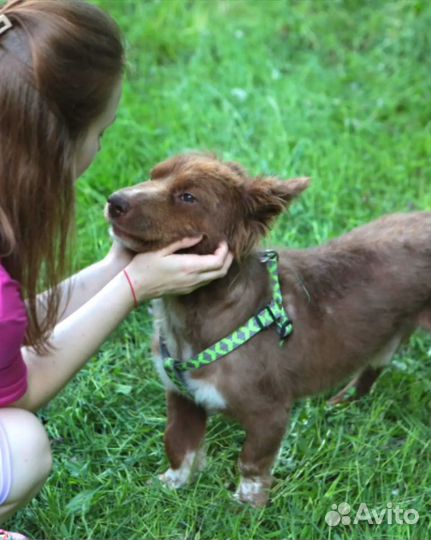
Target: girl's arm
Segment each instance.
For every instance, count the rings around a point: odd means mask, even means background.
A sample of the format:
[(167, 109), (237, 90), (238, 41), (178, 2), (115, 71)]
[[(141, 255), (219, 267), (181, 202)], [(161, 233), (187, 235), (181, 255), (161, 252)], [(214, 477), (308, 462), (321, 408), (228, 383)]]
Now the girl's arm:
[[(127, 265), (132, 259), (133, 255), (115, 242), (107, 256), (103, 259), (82, 270), (76, 274), (65, 280), (59, 286), (61, 293), (61, 302), (59, 312), (59, 322), (63, 320), (78, 309), (97, 293)], [(45, 293), (38, 294), (38, 310), (39, 316), (43, 318), (44, 314), (44, 301)]]
[[(120, 272), (99, 291), (73, 313), (57, 324), (51, 336), (52, 349), (48, 354), (41, 356), (28, 347), (23, 348), (23, 355), (28, 371), (28, 389), (25, 395), (10, 406), (35, 411), (49, 402), (85, 364), (134, 307), (134, 300), (129, 283), (124, 273)], [(162, 251), (137, 255), (126, 268), (139, 302), (170, 293), (185, 294), (213, 280), (225, 276), (233, 259), (226, 245), (222, 244), (213, 255), (200, 256), (196, 255), (175, 255), (175, 251), (191, 246), (191, 239), (175, 243)]]
[(134, 306), (129, 284), (123, 274), (119, 273), (93, 297), (69, 316), (57, 324), (51, 337), (52, 348), (48, 354), (42, 356), (37, 354), (33, 349), (26, 347), (22, 349), (23, 356), (28, 372), (28, 389), (25, 395), (11, 406), (36, 411), (50, 401), (84, 365), (128, 314)]

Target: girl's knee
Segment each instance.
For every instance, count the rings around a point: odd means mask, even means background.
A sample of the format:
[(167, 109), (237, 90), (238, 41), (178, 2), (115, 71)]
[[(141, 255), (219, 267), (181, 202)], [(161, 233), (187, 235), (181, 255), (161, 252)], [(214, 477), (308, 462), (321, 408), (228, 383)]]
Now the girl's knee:
[(48, 437), (43, 426), (36, 416), (29, 412), (21, 409), (8, 408), (0, 410), (0, 422), (7, 439), (7, 444), (10, 460), (11, 487), (8, 501), (18, 501), (26, 498), (36, 490), (40, 489), (52, 469), (52, 456)]

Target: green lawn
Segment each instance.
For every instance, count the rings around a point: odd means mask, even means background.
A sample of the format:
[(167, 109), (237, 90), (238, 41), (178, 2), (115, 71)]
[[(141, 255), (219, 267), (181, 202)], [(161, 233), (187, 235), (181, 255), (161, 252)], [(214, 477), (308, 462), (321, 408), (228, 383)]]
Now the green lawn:
[[(208, 149), (248, 167), (254, 173), (272, 173), (280, 176), (311, 175), (314, 184), (278, 223), (268, 244), (302, 247), (318, 244), (385, 213), (431, 208), (430, 67), (431, 8), (427, 0), (101, 0), (97, 2), (115, 16), (125, 33), (129, 54), (129, 67), (119, 120), (105, 137), (103, 153), (79, 185), (77, 269), (103, 256), (110, 244), (102, 214), (105, 198), (114, 190), (145, 178), (153, 164), (186, 149)], [(62, 539), (303, 539), (423, 539), (431, 537), (431, 338), (419, 333), (399, 351), (393, 363), (379, 381), (372, 396), (339, 408), (328, 408), (325, 395), (297, 404), (276, 472), (271, 504), (263, 511), (237, 506), (231, 495), (237, 480), (236, 461), (243, 439), (242, 429), (219, 416), (211, 419), (208, 440), (209, 465), (195, 484), (179, 492), (166, 491), (155, 478), (167, 465), (162, 443), (165, 424), (164, 392), (152, 366), (150, 354), (151, 321), (145, 306), (131, 315), (69, 387), (42, 414), (53, 444), (55, 468), (42, 493), (8, 525), (35, 538)], [(361, 502), (380, 513), (388, 504), (418, 511), (420, 518), (416, 525), (390, 523), (327, 526), (325, 516), (333, 504), (349, 502), (353, 517)]]

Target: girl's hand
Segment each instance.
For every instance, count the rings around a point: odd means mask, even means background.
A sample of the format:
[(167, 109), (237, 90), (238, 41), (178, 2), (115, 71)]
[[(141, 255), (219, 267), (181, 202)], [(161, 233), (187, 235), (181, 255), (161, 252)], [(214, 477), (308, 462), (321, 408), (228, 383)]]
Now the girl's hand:
[(229, 252), (226, 242), (222, 242), (214, 253), (210, 255), (176, 254), (176, 251), (190, 247), (198, 243), (202, 238), (186, 238), (156, 252), (141, 254), (136, 255), (131, 263), (126, 267), (139, 301), (155, 298), (168, 294), (187, 294), (213, 280), (225, 276), (233, 260), (233, 255)]

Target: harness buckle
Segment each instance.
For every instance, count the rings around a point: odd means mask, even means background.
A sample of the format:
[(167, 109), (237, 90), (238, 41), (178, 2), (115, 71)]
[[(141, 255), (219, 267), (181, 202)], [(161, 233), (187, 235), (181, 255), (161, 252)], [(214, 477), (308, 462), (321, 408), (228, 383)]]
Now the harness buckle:
[(282, 322), (277, 322), (277, 326), (276, 330), (281, 339), (285, 339), (291, 334), (293, 327), (293, 323), (289, 320), (285, 320)]
[(277, 315), (274, 313), (270, 305), (266, 307), (266, 309), (276, 326), (276, 330), (280, 338), (284, 339), (288, 337), (292, 331), (293, 325), (291, 321), (285, 317), (283, 313), (280, 313)]
[(268, 249), (263, 251), (260, 257), (261, 262), (266, 263), (270, 261), (278, 261), (279, 257), (279, 253), (274, 250)]
[(7, 31), (11, 28), (13, 27), (13, 25), (9, 18), (5, 15), (4, 14), (0, 15), (0, 35), (4, 34)]

